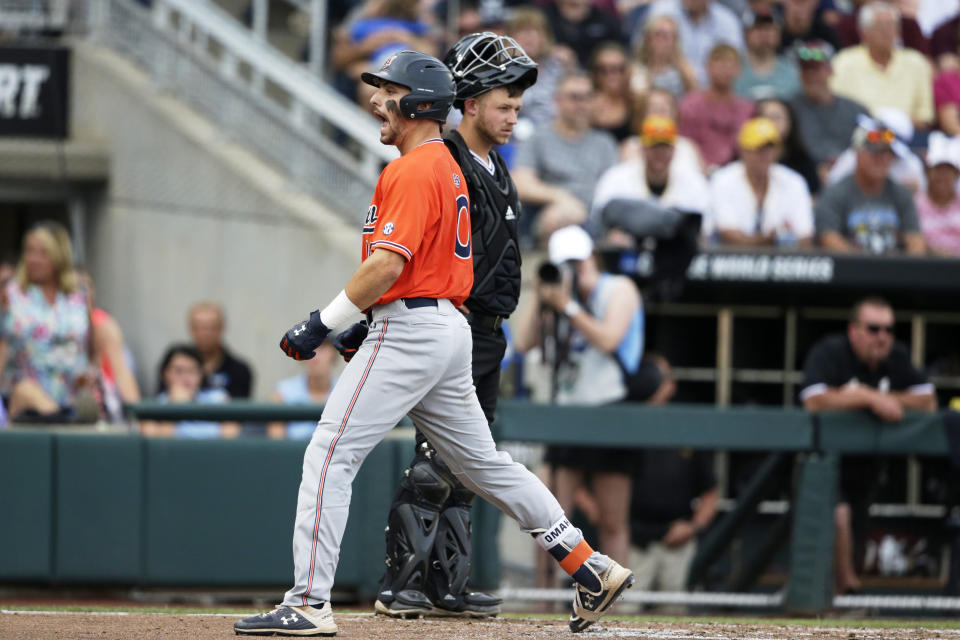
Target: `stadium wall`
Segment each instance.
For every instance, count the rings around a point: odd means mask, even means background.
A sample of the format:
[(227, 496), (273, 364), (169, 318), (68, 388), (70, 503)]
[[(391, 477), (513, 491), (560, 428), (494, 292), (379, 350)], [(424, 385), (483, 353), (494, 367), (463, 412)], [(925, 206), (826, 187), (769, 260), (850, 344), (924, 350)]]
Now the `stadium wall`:
[(224, 136), (213, 122), (204, 119), (154, 85), (139, 69), (110, 51), (89, 42), (75, 42), (72, 75), (72, 130), (76, 138), (96, 140), (110, 150), (111, 168), (108, 186), (93, 198), (85, 221), (86, 255), (97, 284), (99, 305), (111, 312), (124, 330), (147, 398), (155, 392), (157, 364), (168, 343), (187, 340), (186, 315), (191, 304), (202, 299), (221, 301), (227, 316), (226, 343), (249, 362), (256, 372), (254, 396), (264, 398), (278, 379), (297, 373), (297, 365), (277, 353), (276, 344), (284, 329), (337, 293), (358, 263), (357, 231), (321, 203), (298, 192), (279, 173)]

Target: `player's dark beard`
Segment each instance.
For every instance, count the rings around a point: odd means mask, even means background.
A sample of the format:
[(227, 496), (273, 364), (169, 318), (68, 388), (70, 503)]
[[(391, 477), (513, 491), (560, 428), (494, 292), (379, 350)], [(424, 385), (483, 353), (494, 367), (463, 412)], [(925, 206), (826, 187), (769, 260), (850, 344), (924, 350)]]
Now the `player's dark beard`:
[(385, 102), (384, 107), (388, 114), (393, 116), (394, 119), (386, 118), (387, 128), (380, 141), (385, 144), (394, 144), (399, 136), (400, 132), (397, 125), (402, 118), (402, 114), (396, 100), (390, 99)]

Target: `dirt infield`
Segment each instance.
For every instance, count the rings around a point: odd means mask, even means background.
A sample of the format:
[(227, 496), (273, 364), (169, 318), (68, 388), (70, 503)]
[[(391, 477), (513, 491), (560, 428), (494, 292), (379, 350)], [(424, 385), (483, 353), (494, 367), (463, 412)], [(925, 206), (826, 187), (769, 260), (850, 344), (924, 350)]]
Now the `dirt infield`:
[[(744, 625), (699, 621), (687, 623), (670, 623), (611, 619), (577, 636), (569, 632), (564, 621), (559, 619), (512, 618), (478, 621), (448, 620), (394, 620), (363, 613), (343, 613), (335, 616), (341, 632), (337, 637), (368, 640), (424, 640), (438, 638), (454, 640), (481, 640), (583, 638), (634, 638), (648, 640), (917, 640), (943, 639), (960, 640), (960, 629), (922, 629), (792, 626), (778, 624)], [(22, 640), (85, 639), (112, 640), (188, 638), (198, 640), (235, 638), (231, 625), (239, 616), (207, 614), (183, 615), (179, 614), (121, 613), (13, 612), (5, 609), (0, 615), (0, 640)]]

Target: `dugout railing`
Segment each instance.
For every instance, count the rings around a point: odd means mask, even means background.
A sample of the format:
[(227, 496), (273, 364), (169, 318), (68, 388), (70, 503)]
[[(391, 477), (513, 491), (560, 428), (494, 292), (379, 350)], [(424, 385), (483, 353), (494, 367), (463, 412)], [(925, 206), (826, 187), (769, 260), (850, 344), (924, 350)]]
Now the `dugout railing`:
[[(288, 548), (304, 443), (253, 438), (206, 441), (148, 439), (135, 435), (76, 434), (69, 430), (15, 429), (0, 432), (0, 510), (8, 523), (0, 532), (0, 583), (121, 584), (140, 586), (279, 587), (287, 584), (292, 567)], [(494, 431), (498, 441), (659, 448), (688, 448), (779, 453), (796, 460), (796, 479), (789, 526), (789, 577), (783, 593), (628, 594), (627, 600), (647, 602), (674, 601), (715, 606), (772, 607), (813, 614), (837, 606), (960, 610), (960, 599), (936, 597), (832, 597), (832, 541), (838, 455), (850, 453), (945, 456), (948, 451), (947, 434), (940, 414), (911, 414), (899, 425), (882, 425), (865, 414), (813, 414), (797, 410), (743, 408), (723, 409), (691, 406), (647, 407), (556, 407), (508, 402), (500, 408)], [(337, 583), (363, 598), (374, 594), (382, 567), (382, 523), (400, 473), (409, 460), (410, 432), (402, 429), (378, 446), (358, 474)], [(131, 409), (140, 419), (200, 419), (257, 422), (317, 418), (320, 408), (236, 402), (220, 406), (140, 404)], [(500, 566), (494, 545), (477, 545), (474, 582), (479, 589), (497, 587)], [(750, 511), (727, 513), (704, 537), (700, 547), (723, 554), (724, 539)], [(481, 539), (494, 539), (499, 525), (497, 511), (483, 502), (475, 516)], [(538, 599), (565, 595), (519, 590), (510, 597)]]

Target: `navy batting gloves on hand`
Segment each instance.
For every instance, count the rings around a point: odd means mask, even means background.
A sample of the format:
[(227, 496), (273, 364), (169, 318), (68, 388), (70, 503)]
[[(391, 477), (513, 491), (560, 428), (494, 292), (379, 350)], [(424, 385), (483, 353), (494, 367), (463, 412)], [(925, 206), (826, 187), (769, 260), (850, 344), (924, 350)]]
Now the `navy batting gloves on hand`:
[(299, 323), (286, 332), (280, 343), (280, 347), (286, 355), (296, 360), (308, 360), (314, 357), (316, 348), (326, 339), (331, 330), (325, 326), (320, 317), (320, 311), (316, 310), (311, 313), (308, 320)]
[(356, 353), (366, 337), (368, 333), (368, 327), (365, 321), (356, 323), (334, 338), (333, 344), (346, 362), (349, 362)]

